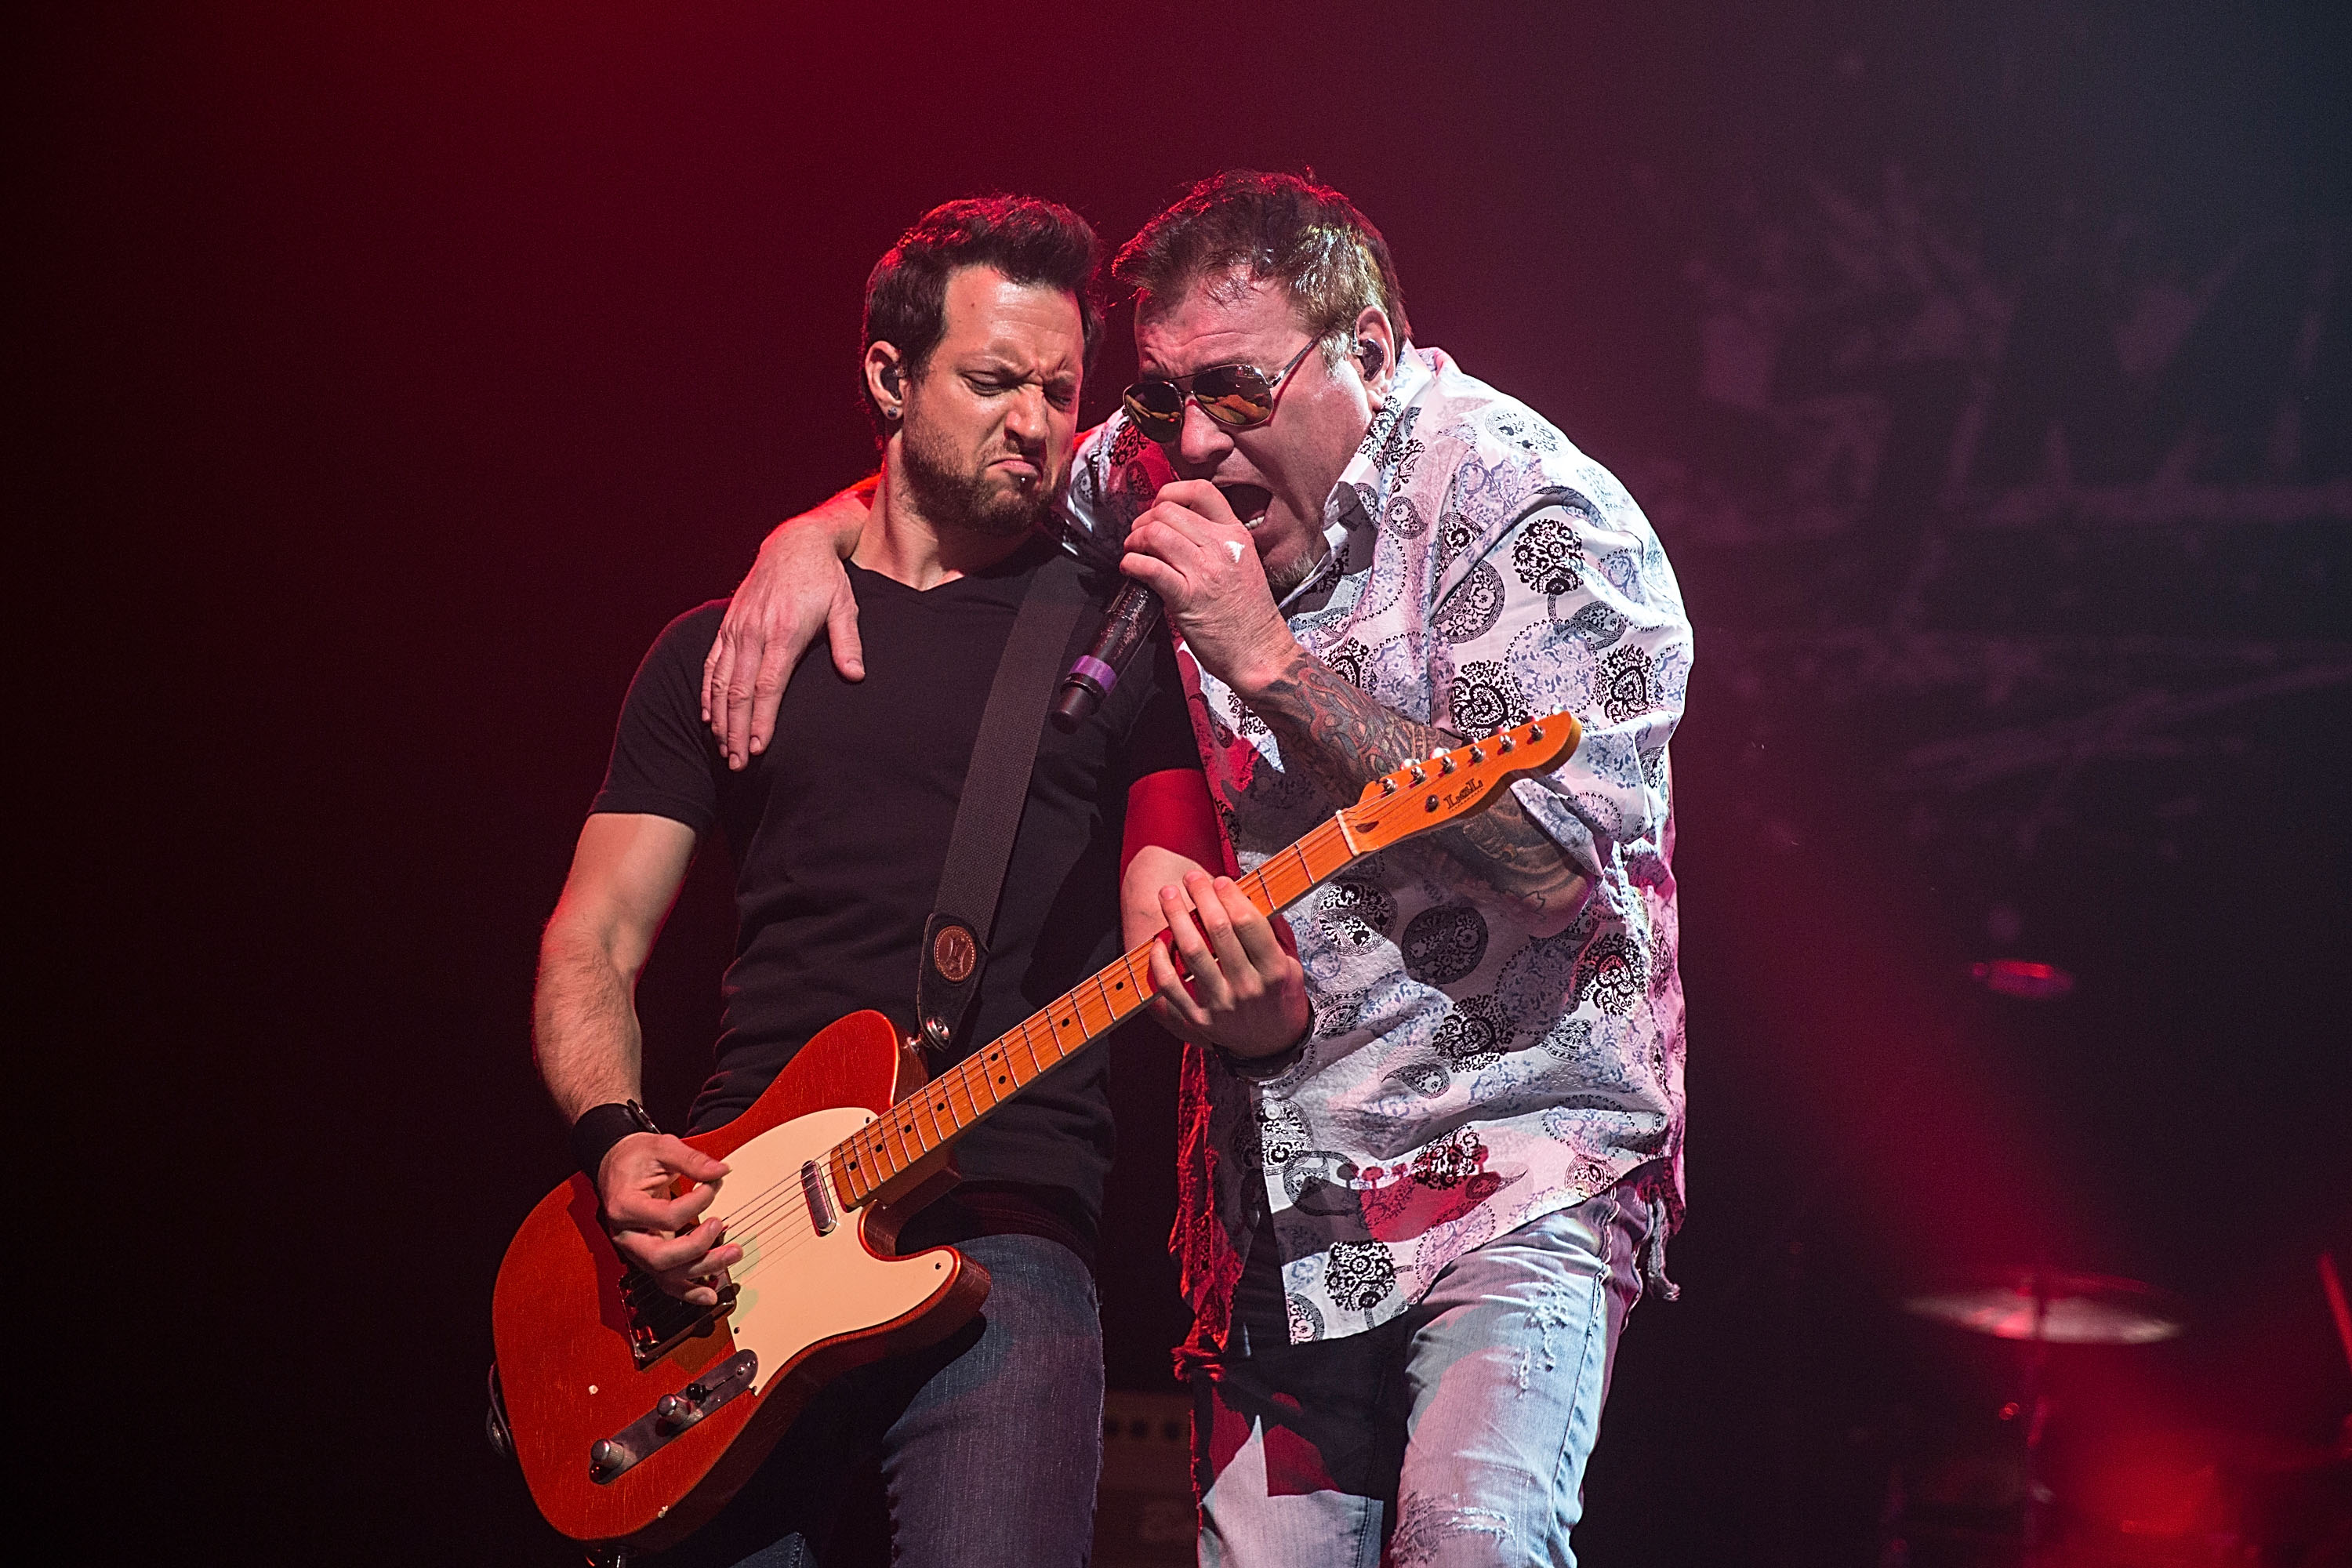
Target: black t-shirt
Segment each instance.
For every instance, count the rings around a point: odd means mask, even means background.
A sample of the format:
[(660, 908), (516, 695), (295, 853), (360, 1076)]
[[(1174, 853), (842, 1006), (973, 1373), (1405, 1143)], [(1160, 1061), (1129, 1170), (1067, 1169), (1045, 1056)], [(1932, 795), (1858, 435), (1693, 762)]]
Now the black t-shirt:
[[(722, 828), (734, 867), (739, 927), (714, 1068), (691, 1113), (695, 1131), (720, 1125), (748, 1107), (805, 1041), (840, 1016), (877, 1008), (910, 1032), (919, 956), (982, 710), (1023, 596), (1050, 549), (1031, 545), (994, 568), (921, 591), (851, 565), (866, 676), (857, 684), (841, 679), (822, 640), (792, 673), (770, 747), (740, 773), (730, 772), (699, 713), (700, 673), (726, 605), (714, 601), (671, 622), (648, 653), (630, 688), (595, 812), (660, 814), (704, 834)], [(1159, 770), (1200, 766), (1172, 661), (1163, 641), (1155, 658), (1139, 658), (1093, 718), (1072, 735), (1045, 725), (990, 944), (991, 955), (962, 1043), (984, 1045), (1119, 954), (1118, 865), (1129, 784)], [(974, 1192), (1008, 1184), (1069, 1197), (1090, 1244), (1113, 1144), (1104, 1054), (1097, 1048), (1040, 1079), (956, 1144), (956, 1162)], [(1082, 613), (1068, 654), (1084, 649), (1100, 616)], [(967, 1229), (1037, 1228), (1017, 1222)]]

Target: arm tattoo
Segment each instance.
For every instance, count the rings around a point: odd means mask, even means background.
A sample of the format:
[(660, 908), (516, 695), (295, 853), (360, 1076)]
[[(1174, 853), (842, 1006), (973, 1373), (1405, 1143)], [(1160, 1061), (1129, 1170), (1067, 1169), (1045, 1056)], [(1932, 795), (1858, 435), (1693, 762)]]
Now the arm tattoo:
[[(1297, 758), (1339, 799), (1352, 800), (1364, 785), (1390, 771), (1465, 742), (1463, 737), (1406, 718), (1379, 704), (1319, 658), (1301, 648), (1249, 704), (1281, 742), (1285, 758)], [(1430, 834), (1430, 840), (1502, 892), (1524, 902), (1533, 911), (1571, 906), (1584, 896), (1585, 880), (1507, 791), (1483, 813)]]

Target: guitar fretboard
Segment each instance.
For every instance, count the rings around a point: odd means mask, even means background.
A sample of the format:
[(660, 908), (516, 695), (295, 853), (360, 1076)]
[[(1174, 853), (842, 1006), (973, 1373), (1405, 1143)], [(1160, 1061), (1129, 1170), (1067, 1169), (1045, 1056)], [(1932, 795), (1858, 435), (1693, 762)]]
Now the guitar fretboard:
[[(835, 1191), (852, 1208), (868, 1203), (881, 1188), (956, 1139), (1036, 1079), (1066, 1061), (1146, 1005), (1154, 994), (1148, 959), (1155, 940), (1142, 944), (970, 1056), (828, 1152)], [(1236, 883), (1259, 910), (1271, 916), (1356, 858), (1339, 819), (1327, 821)]]

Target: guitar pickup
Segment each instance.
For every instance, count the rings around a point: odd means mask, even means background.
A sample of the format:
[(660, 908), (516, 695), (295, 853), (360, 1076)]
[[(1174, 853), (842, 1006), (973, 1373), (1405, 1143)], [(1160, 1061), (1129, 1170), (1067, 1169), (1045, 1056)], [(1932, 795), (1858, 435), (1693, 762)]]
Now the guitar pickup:
[(629, 1426), (591, 1446), (588, 1459), (590, 1478), (597, 1485), (607, 1485), (753, 1384), (758, 1363), (755, 1352), (740, 1351), (674, 1394), (663, 1396), (651, 1410)]
[(837, 1217), (824, 1185), (819, 1165), (813, 1160), (803, 1163), (800, 1174), (804, 1197), (815, 1232), (820, 1236), (830, 1234), (836, 1226)]
[(667, 1295), (652, 1278), (631, 1268), (619, 1285), (630, 1319), (627, 1337), (637, 1369), (644, 1370), (689, 1339), (708, 1336), (731, 1310), (740, 1289), (731, 1281), (719, 1289), (717, 1304), (704, 1308)]

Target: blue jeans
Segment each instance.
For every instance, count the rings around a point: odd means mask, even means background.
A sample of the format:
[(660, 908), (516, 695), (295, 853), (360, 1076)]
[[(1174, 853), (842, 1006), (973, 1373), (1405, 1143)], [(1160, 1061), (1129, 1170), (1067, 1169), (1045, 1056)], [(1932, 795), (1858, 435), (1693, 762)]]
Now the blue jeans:
[(939, 1345), (856, 1370), (826, 1386), (802, 1414), (760, 1470), (719, 1516), (658, 1561), (666, 1568), (814, 1568), (855, 1468), (879, 1454), (888, 1494), (897, 1568), (1077, 1568), (1088, 1556), (1101, 1453), (1103, 1362), (1094, 1280), (1080, 1259), (1056, 1242), (1024, 1235), (984, 1237), (957, 1245), (991, 1275), (992, 1289), (979, 1317)]
[(1662, 1221), (1651, 1204), (1622, 1186), (1493, 1239), (1451, 1263), (1411, 1311), (1364, 1333), (1292, 1347), (1276, 1321), (1239, 1322), (1234, 1350), (1195, 1378), (1195, 1447), (1202, 1568), (1357, 1568), (1575, 1563), (1568, 1535), (1580, 1515), (1582, 1470), (1595, 1438), (1617, 1337), (1641, 1290), (1643, 1250)]

